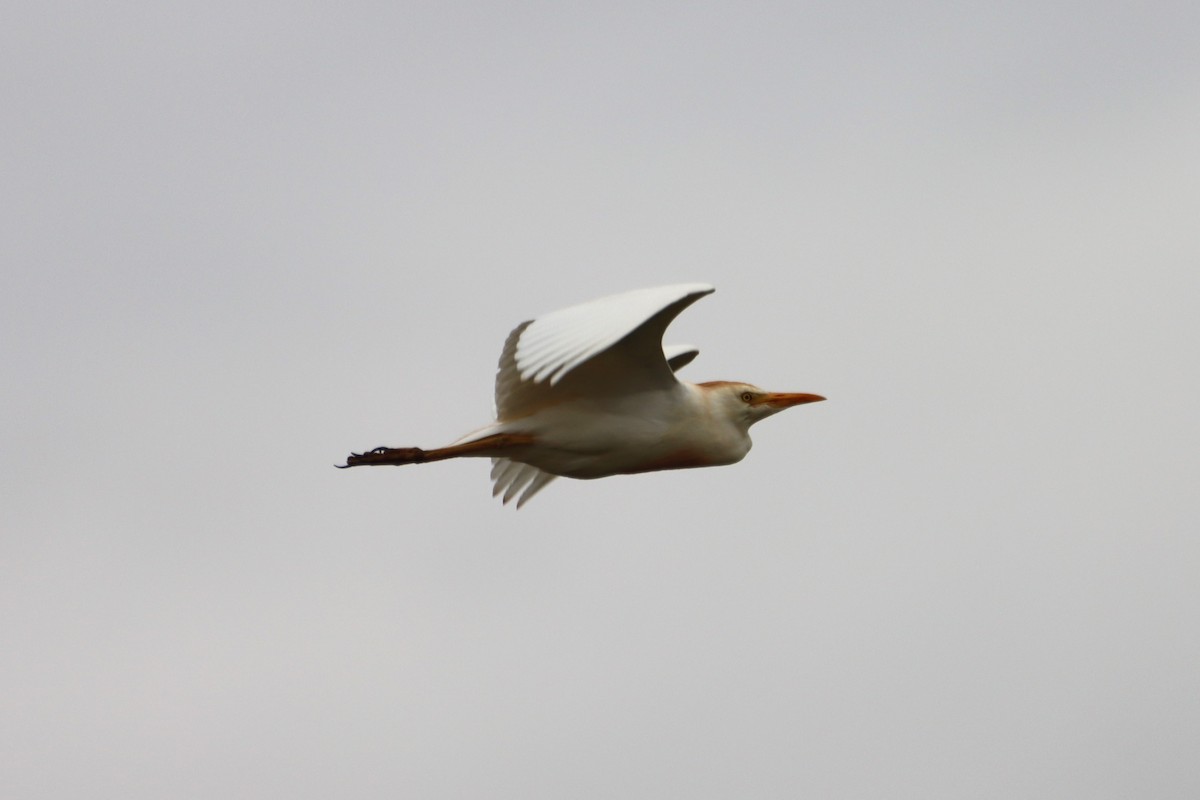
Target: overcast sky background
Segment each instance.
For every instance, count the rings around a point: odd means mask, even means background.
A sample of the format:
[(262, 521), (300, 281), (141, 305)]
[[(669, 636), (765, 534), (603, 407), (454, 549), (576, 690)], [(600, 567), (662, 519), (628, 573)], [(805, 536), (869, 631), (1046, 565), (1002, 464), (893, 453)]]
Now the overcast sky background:
[[(16, 798), (484, 798), (1194, 798), (1200, 795), (1200, 66), (1200, 5), (1184, 1), (1131, 3), (207, 3), (27, 4), (9, 11), (0, 37), (2, 237), (0, 426), (0, 795)], [(684, 375), (829, 396), (756, 426), (754, 451), (735, 467), (554, 484), (518, 513), (492, 499), (483, 460), (398, 469), (333, 470), (352, 448), (442, 444), (489, 420), (495, 360), (511, 327), (539, 313), (625, 289), (685, 280), (716, 284), (667, 334), (702, 351)]]

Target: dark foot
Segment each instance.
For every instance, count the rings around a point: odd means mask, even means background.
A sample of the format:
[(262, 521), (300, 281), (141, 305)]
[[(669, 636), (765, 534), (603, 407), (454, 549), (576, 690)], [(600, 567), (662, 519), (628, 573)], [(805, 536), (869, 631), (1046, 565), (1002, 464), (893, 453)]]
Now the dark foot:
[(401, 465), (424, 462), (426, 458), (426, 452), (420, 448), (400, 448), (379, 447), (363, 453), (353, 453), (349, 456), (345, 465), (334, 465), (341, 469), (363, 465)]

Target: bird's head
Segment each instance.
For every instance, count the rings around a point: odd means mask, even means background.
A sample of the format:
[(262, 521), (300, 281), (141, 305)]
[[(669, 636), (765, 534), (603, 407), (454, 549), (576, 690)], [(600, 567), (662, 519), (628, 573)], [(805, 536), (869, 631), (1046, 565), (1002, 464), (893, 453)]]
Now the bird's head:
[(698, 384), (709, 396), (716, 407), (729, 418), (739, 423), (746, 429), (756, 422), (792, 406), (821, 401), (826, 398), (817, 394), (768, 392), (756, 386), (741, 382), (716, 381)]

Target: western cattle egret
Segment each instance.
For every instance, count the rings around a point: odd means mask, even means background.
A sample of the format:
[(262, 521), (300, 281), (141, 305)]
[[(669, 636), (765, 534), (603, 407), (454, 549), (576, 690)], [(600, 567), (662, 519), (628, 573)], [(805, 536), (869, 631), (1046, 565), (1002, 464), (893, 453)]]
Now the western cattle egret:
[(662, 337), (670, 322), (686, 307), (715, 289), (707, 284), (681, 284), (631, 291), (560, 310), (520, 324), (508, 336), (501, 355), (495, 385), (496, 421), (443, 448), (431, 449), (382, 447), (350, 455), (343, 468), (365, 465), (401, 465), (464, 457), (491, 457), (494, 496), (503, 493), (504, 504), (519, 495), (518, 509), (557, 476), (587, 479), (660, 470), (732, 464), (741, 460), (751, 448), (749, 426), (788, 407), (826, 399), (816, 394), (768, 392), (748, 383), (723, 381), (695, 384), (677, 379), (674, 372), (694, 359), (699, 350), (689, 346), (662, 347)]

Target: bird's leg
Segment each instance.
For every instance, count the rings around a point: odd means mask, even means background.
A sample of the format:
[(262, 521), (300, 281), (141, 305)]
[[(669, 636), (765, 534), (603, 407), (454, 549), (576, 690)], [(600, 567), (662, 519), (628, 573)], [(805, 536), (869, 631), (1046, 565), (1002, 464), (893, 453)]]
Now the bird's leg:
[(462, 444), (428, 450), (414, 447), (402, 448), (379, 447), (363, 453), (352, 453), (347, 459), (347, 463), (338, 467), (345, 468), (366, 465), (401, 465), (423, 463), (459, 457), (476, 456), (498, 456), (508, 449), (522, 447), (533, 443), (533, 437), (526, 434), (494, 434), (478, 440)]
[(419, 448), (398, 448), (378, 447), (372, 450), (362, 453), (351, 453), (345, 465), (334, 465), (340, 468), (345, 468), (364, 465), (400, 465), (416, 463), (422, 463), (427, 460), (427, 452)]

